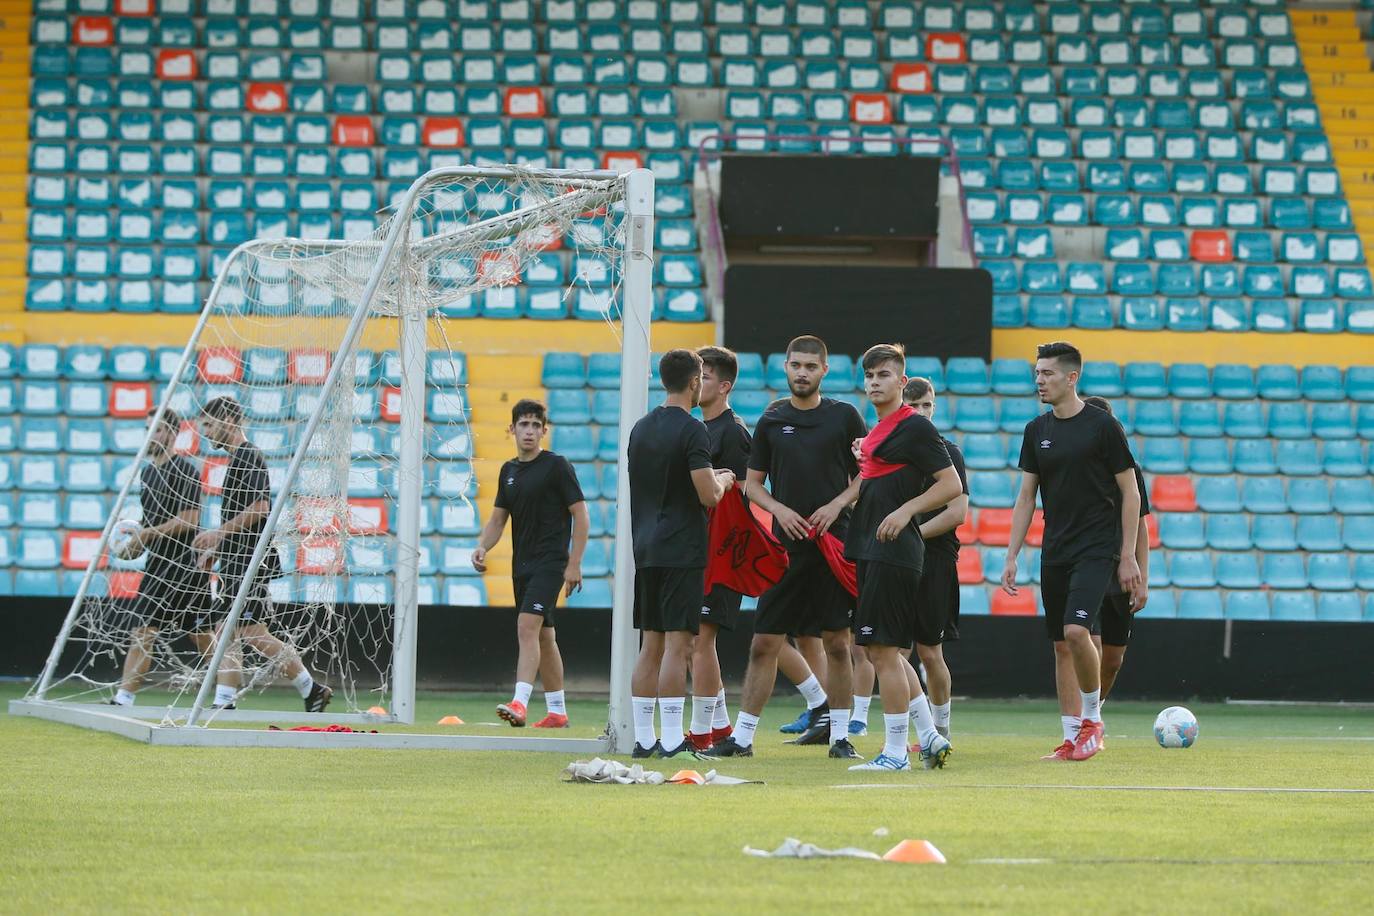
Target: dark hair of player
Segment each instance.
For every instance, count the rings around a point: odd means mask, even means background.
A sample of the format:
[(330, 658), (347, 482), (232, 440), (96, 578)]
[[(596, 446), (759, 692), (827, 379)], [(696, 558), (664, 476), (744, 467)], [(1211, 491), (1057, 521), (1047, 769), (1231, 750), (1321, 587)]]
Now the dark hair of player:
[(667, 392), (675, 394), (684, 392), (688, 389), (692, 378), (700, 376), (703, 362), (702, 358), (694, 351), (682, 348), (671, 350), (664, 354), (659, 363), (659, 373), (663, 386)]
[[(159, 425), (167, 427), (175, 433), (179, 431), (183, 421), (179, 414), (171, 408), (167, 408), (163, 412)], [(156, 408), (148, 412), (147, 419), (151, 421), (157, 414)]]
[(1114, 415), (1110, 402), (1107, 399), (1100, 396), (1087, 396), (1082, 399), (1084, 403), (1088, 405), (1104, 411), (1109, 415)]
[(512, 427), (522, 419), (527, 417), (535, 419), (543, 426), (548, 426), (547, 407), (539, 400), (526, 398), (519, 400), (512, 406), (511, 421)]
[(204, 406), (202, 414), (223, 421), (238, 424), (242, 422), (243, 416), (242, 408), (236, 400), (228, 396), (221, 396), (213, 399)]
[(905, 371), (905, 352), (903, 344), (893, 343), (891, 344), (878, 344), (871, 347), (864, 353), (861, 362), (862, 368), (866, 371), (874, 369), (878, 366), (888, 362), (896, 362), (903, 372)]
[(1056, 359), (1067, 371), (1080, 371), (1082, 366), (1082, 357), (1080, 351), (1072, 345), (1063, 341), (1057, 341), (1040, 345), (1037, 350), (1037, 359)]
[(738, 375), (738, 360), (736, 355), (733, 351), (723, 347), (707, 346), (698, 349), (697, 353), (701, 359), (703, 366), (711, 368), (717, 381), (734, 383)]
[(786, 351), (789, 355), (794, 352), (818, 355), (824, 363), (828, 361), (828, 350), (826, 344), (818, 337), (811, 335), (801, 335), (789, 342)]
[(905, 403), (919, 400), (928, 394), (933, 392), (933, 384), (930, 379), (918, 376), (912, 376), (908, 381), (903, 390), (902, 396)]

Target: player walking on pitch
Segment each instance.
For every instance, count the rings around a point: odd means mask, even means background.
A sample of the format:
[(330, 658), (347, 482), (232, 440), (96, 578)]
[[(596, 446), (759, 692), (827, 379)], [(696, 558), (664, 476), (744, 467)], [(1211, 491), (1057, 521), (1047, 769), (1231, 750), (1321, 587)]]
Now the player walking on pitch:
[(111, 705), (131, 706), (151, 663), (155, 640), (163, 627), (188, 635), (202, 654), (211, 646), (207, 615), (210, 609), (209, 574), (197, 563), (192, 543), (200, 524), (202, 492), (196, 468), (190, 459), (173, 451), (182, 420), (176, 412), (166, 408), (156, 425), (151, 425), (156, 412), (150, 414), (148, 462), (140, 472), (141, 527), (123, 547), (120, 556), (131, 560), (146, 550), (148, 557), (139, 585), (133, 613), (140, 622), (132, 631), (120, 686)]
[[(847, 529), (850, 507), (858, 492), (858, 469), (850, 444), (867, 430), (855, 407), (820, 395), (821, 382), (828, 370), (828, 352), (823, 340), (806, 335), (789, 342), (785, 365), (791, 397), (773, 402), (756, 426), (744, 495), (774, 516), (774, 533), (789, 551), (790, 563), (781, 581), (760, 598), (739, 714), (732, 735), (711, 746), (711, 756), (751, 756), (758, 719), (770, 697), (776, 677), (778, 652), (790, 631), (800, 636), (821, 636), (826, 647), (828, 716), (817, 715), (813, 725), (796, 743), (829, 743), (832, 758), (861, 759), (847, 737), (852, 696), (851, 625), (854, 601), (834, 575), (813, 538), (829, 532), (842, 539)], [(763, 485), (771, 479), (772, 493)]]
[[(717, 583), (706, 596), (702, 605), (698, 632), (692, 656), (692, 714), (689, 736), (697, 749), (704, 750), (731, 733), (715, 639), (721, 629), (733, 631), (738, 621), (742, 595)], [(729, 397), (738, 374), (737, 356), (728, 349), (711, 346), (696, 351), (703, 361), (700, 404), (707, 432), (712, 467), (729, 469), (739, 480), (746, 474), (751, 438), (743, 422), (730, 408)]]
[[(201, 419), (201, 432), (209, 442), (231, 455), (224, 477), (219, 528), (202, 532), (194, 539), (193, 548), (203, 552), (205, 566), (217, 560), (222, 611), (226, 615), (237, 595), (265, 527), (271, 507), (269, 473), (261, 451), (244, 436), (242, 407), (231, 397), (217, 397), (204, 406)], [(266, 624), (274, 611), (266, 583), (282, 574), (280, 559), (275, 549), (269, 546), (251, 584), (234, 636), (239, 640), (226, 654), (214, 705), (231, 706), (241, 685), (242, 643), (277, 664), (302, 697), (307, 712), (324, 712), (332, 696), (332, 689), (314, 679), (301, 660), (295, 648), (270, 633)]]
[(561, 654), (556, 641), (554, 614), (560, 591), (569, 596), (582, 586), (581, 565), (590, 528), (588, 508), (572, 466), (564, 457), (543, 449), (541, 443), (548, 426), (547, 408), (539, 401), (523, 398), (512, 407), (510, 434), (516, 442), (517, 457), (502, 465), (494, 505), (470, 559), (477, 572), (486, 572), (488, 552), (499, 542), (508, 519), (512, 522), (513, 561), (512, 575), (517, 616), (518, 655), (513, 699), (497, 706), (497, 714), (514, 727), (524, 727), (536, 673), (543, 685), (547, 715), (532, 726), (538, 728), (563, 728), (568, 726)]
[[(712, 469), (707, 428), (688, 412), (699, 403), (702, 380), (702, 359), (693, 351), (675, 348), (660, 359), (659, 375), (667, 394), (666, 403), (650, 412), (633, 426), (627, 446), (630, 508), (635, 570), (634, 626), (642, 633), (641, 649), (632, 675), (632, 708), (636, 742), (631, 757), (673, 757), (680, 753), (696, 754), (683, 729), (687, 668), (704, 601), (704, 574), (707, 561), (707, 509), (717, 504), (735, 480), (732, 471)], [(660, 712), (661, 738), (655, 735), (653, 715), (656, 699)]]
[[(1142, 579), (1135, 555), (1140, 508), (1133, 462), (1122, 427), (1104, 411), (1086, 407), (1075, 391), (1082, 367), (1081, 353), (1067, 342), (1040, 345), (1034, 373), (1040, 400), (1053, 408), (1026, 424), (1020, 458), (1023, 477), (1012, 515), (1012, 529), (1001, 582), (1006, 593), (1016, 594), (1017, 556), (1028, 532), (1039, 489), (1044, 507), (1045, 527), (1041, 557), (1041, 584), (1047, 632), (1055, 647), (1057, 672), (1072, 667), (1073, 679), (1057, 676), (1057, 687), (1065, 740), (1046, 759), (1086, 760), (1101, 750), (1103, 731), (1100, 710), (1100, 658), (1091, 634), (1111, 579), (1116, 576), (1124, 590), (1135, 595)], [(1075, 734), (1070, 734), (1080, 702), (1082, 721)]]
[(917, 724), (919, 754), (926, 768), (942, 767), (951, 749), (949, 740), (938, 733), (915, 672), (899, 652), (912, 648), (912, 634), (923, 634), (919, 600), (926, 545), (918, 531), (921, 515), (940, 508), (961, 494), (962, 486), (942, 440), (930, 420), (902, 402), (906, 356), (900, 345), (880, 344), (868, 349), (862, 360), (866, 391), (880, 419), (861, 444), (861, 486), (845, 543), (845, 555), (856, 563), (859, 595), (854, 621), (855, 641), (866, 648), (877, 677), (884, 714), (884, 749), (873, 761), (852, 766), (851, 770), (910, 770), (907, 742), (910, 719)]

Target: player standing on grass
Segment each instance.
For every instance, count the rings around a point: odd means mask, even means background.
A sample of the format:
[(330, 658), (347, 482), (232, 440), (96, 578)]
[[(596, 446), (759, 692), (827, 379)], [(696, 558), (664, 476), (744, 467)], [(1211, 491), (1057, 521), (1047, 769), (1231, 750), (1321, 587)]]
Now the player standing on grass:
[[(203, 553), (203, 565), (218, 562), (221, 613), (226, 617), (239, 591), (254, 552), (264, 532), (271, 507), (269, 473), (261, 451), (244, 437), (242, 407), (231, 397), (217, 397), (204, 406), (200, 431), (213, 445), (230, 453), (231, 458), (224, 477), (219, 528), (202, 532), (195, 539), (192, 546)], [(272, 635), (266, 625), (273, 611), (267, 582), (282, 575), (280, 557), (270, 544), (251, 584), (235, 632), (237, 643), (226, 653), (215, 701), (216, 706), (231, 706), (242, 683), (240, 642), (277, 663), (302, 697), (307, 712), (324, 712), (332, 696), (332, 689), (315, 680), (303, 664), (295, 648)]]
[[(796, 743), (822, 743), (829, 739), (831, 757), (861, 760), (847, 737), (853, 686), (851, 658), (853, 599), (834, 575), (813, 538), (828, 533), (842, 539), (847, 529), (850, 507), (858, 492), (857, 464), (851, 451), (851, 441), (867, 432), (861, 416), (852, 405), (820, 396), (821, 382), (828, 370), (828, 349), (818, 337), (801, 336), (788, 343), (785, 366), (791, 397), (771, 403), (756, 427), (744, 495), (774, 516), (774, 533), (789, 551), (790, 564), (782, 580), (759, 599), (740, 709), (732, 735), (715, 744), (708, 752), (713, 756), (752, 756), (755, 728), (775, 685), (778, 653), (789, 632), (802, 636), (821, 636), (826, 647), (828, 708), (814, 716), (813, 725)], [(763, 485), (766, 479), (772, 481), (772, 493)]]
[[(632, 757), (672, 757), (683, 752), (696, 755), (682, 728), (688, 663), (704, 600), (704, 574), (707, 561), (707, 509), (716, 505), (735, 479), (732, 471), (712, 469), (707, 428), (688, 412), (699, 404), (702, 380), (702, 359), (693, 351), (675, 348), (660, 358), (659, 375), (667, 396), (665, 404), (653, 410), (634, 425), (627, 446), (630, 508), (635, 569), (634, 626), (642, 632), (642, 644), (632, 677), (632, 707), (636, 741)], [(661, 738), (655, 735), (653, 716), (656, 698), (660, 712)]]
[[(1063, 742), (1045, 759), (1086, 760), (1101, 750), (1103, 730), (1100, 711), (1100, 657), (1090, 635), (1111, 581), (1116, 576), (1125, 592), (1137, 594), (1141, 578), (1135, 555), (1140, 507), (1133, 461), (1122, 427), (1104, 411), (1087, 407), (1075, 392), (1082, 365), (1081, 353), (1069, 343), (1055, 342), (1039, 346), (1035, 374), (1040, 400), (1053, 408), (1026, 424), (1020, 458), (1023, 477), (1012, 515), (1012, 529), (1001, 582), (1006, 593), (1016, 595), (1016, 557), (1022, 547), (1032, 519), (1038, 488), (1044, 505), (1045, 528), (1041, 558), (1041, 585), (1047, 631), (1055, 646), (1057, 690), (1064, 729)], [(1074, 726), (1081, 703), (1081, 726)]]
[[(927, 698), (937, 731), (948, 739), (951, 710), (951, 676), (943, 655), (942, 643), (946, 640), (956, 640), (959, 609), (958, 557), (960, 546), (956, 531), (967, 515), (968, 488), (964, 457), (958, 446), (947, 438), (941, 438), (961, 483), (961, 493), (947, 505), (923, 514), (918, 530), (925, 545), (925, 559), (916, 604), (917, 613), (916, 646), (919, 662), (925, 667)], [(856, 646), (856, 679), (855, 718), (851, 720), (851, 735), (866, 733), (867, 717), (874, 677), (872, 663), (859, 658), (867, 652)], [(934, 423), (935, 397), (932, 381), (923, 377), (908, 378), (902, 392), (902, 402)]]
[(512, 576), (517, 614), (518, 655), (514, 698), (496, 708), (499, 716), (514, 727), (524, 727), (536, 673), (543, 684), (547, 715), (532, 726), (538, 728), (563, 728), (568, 726), (561, 654), (556, 641), (554, 612), (561, 591), (569, 596), (582, 586), (581, 565), (590, 528), (588, 508), (571, 464), (563, 457), (540, 447), (548, 425), (547, 408), (539, 401), (524, 398), (513, 405), (509, 432), (516, 442), (517, 456), (501, 467), (494, 505), (470, 560), (475, 570), (485, 573), (487, 553), (499, 542), (508, 519), (512, 522), (513, 559)]
[(862, 358), (866, 393), (878, 412), (879, 422), (861, 444), (861, 486), (845, 545), (845, 555), (856, 562), (859, 596), (854, 620), (855, 642), (865, 647), (876, 673), (884, 714), (884, 750), (870, 762), (850, 767), (854, 770), (909, 770), (907, 739), (910, 719), (917, 723), (919, 755), (927, 768), (942, 767), (951, 750), (950, 741), (938, 732), (915, 672), (900, 653), (911, 648), (913, 634), (930, 639), (919, 603), (926, 550), (919, 528), (922, 515), (942, 507), (961, 494), (962, 485), (940, 436), (929, 419), (901, 402), (905, 376), (905, 353), (900, 345), (880, 344), (869, 349)]
[[(1119, 581), (1114, 578), (1109, 587), (1101, 609), (1099, 649), (1101, 656), (1101, 702), (1105, 703), (1124, 662), (1124, 658), (1132, 633), (1134, 617), (1148, 602), (1149, 535), (1145, 517), (1151, 514), (1142, 471), (1137, 461), (1133, 467), (1140, 503), (1140, 520), (1136, 538), (1135, 556), (1141, 576), (1138, 592), (1133, 596), (1121, 589)], [(1113, 415), (1110, 402), (1099, 396), (1083, 397), (1084, 403)]]
[[(210, 647), (210, 635), (205, 615), (210, 611), (209, 574), (197, 564), (192, 544), (200, 523), (202, 491), (195, 465), (190, 459), (173, 451), (182, 420), (176, 412), (167, 408), (149, 431), (148, 462), (140, 472), (141, 527), (122, 549), (121, 558), (131, 559), (146, 550), (148, 556), (132, 611), (139, 624), (133, 629), (120, 687), (110, 704), (130, 707), (150, 665), (155, 638), (163, 627), (189, 635), (202, 654)], [(155, 411), (148, 416), (151, 425)]]
[[(704, 750), (731, 733), (716, 644), (717, 633), (722, 629), (733, 631), (738, 621), (742, 595), (717, 583), (705, 597), (701, 610), (699, 628), (692, 656), (693, 705), (689, 736), (697, 749)], [(729, 396), (738, 374), (737, 356), (728, 349), (710, 346), (696, 351), (703, 362), (700, 393), (700, 404), (707, 432), (712, 467), (729, 469), (740, 480), (746, 473), (751, 440), (747, 427), (730, 407)]]

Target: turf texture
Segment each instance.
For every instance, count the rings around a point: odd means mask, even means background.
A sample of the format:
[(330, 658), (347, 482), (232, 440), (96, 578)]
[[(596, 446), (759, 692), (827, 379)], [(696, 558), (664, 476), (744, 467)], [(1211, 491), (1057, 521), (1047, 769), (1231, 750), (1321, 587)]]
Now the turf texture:
[[(1374, 713), (1359, 708), (1195, 705), (1202, 736), (1190, 750), (1160, 750), (1149, 735), (1157, 705), (1107, 703), (1108, 749), (1085, 763), (1041, 762), (1060, 736), (1057, 709), (1043, 701), (955, 701), (953, 754), (946, 770), (897, 774), (851, 773), (823, 749), (785, 746), (775, 727), (797, 714), (795, 701), (778, 699), (767, 710), (753, 759), (707, 763), (653, 762), (654, 769), (711, 768), (766, 784), (726, 788), (569, 785), (559, 780), (565, 757), (544, 753), (156, 748), (68, 726), (0, 715), (5, 777), (0, 785), (0, 908), (7, 912), (481, 912), (594, 913), (975, 910), (989, 912), (1259, 912), (1353, 910), (1369, 906), (1374, 852)], [(845, 860), (763, 860), (742, 855), (743, 845), (772, 849), (787, 838), (882, 852), (904, 837), (930, 840), (948, 857), (946, 866)], [(426, 731), (444, 714), (462, 716), (470, 733), (496, 730), (495, 696), (420, 694), (417, 707)], [(604, 700), (571, 702), (572, 735), (594, 736), (605, 718)], [(251, 704), (298, 709), (294, 694), (276, 691)], [(872, 736), (855, 741), (866, 757), (878, 752), (882, 739)], [(0, 701), (22, 696), (22, 686), (0, 684)], [(544, 714), (537, 693), (530, 713)]]

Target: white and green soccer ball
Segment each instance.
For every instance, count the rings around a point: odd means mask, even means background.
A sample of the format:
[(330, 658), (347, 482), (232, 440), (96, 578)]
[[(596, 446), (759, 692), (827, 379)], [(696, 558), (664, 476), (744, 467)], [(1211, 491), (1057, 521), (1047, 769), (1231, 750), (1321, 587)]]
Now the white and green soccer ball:
[(1159, 745), (1164, 748), (1188, 748), (1196, 741), (1199, 731), (1197, 719), (1191, 711), (1181, 706), (1171, 706), (1160, 712), (1154, 723), (1154, 735)]
[(129, 550), (133, 537), (141, 528), (140, 523), (132, 519), (122, 519), (115, 524), (110, 536), (109, 546), (112, 554), (117, 557), (124, 560), (136, 560), (143, 552), (142, 547), (130, 554)]

